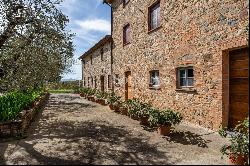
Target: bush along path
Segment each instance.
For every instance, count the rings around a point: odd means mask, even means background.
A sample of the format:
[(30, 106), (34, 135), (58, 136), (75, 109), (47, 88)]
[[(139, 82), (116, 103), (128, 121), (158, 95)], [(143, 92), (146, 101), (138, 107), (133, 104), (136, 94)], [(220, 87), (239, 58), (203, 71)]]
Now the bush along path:
[(79, 164), (99, 164), (103, 165), (114, 164), (138, 164), (136, 165), (150, 164), (227, 164), (227, 158), (221, 159), (220, 148), (222, 144), (227, 143), (227, 139), (221, 137), (218, 133), (188, 124), (182, 122), (172, 130), (168, 136), (162, 136), (157, 131), (140, 124), (140, 122), (122, 114), (117, 114), (107, 106), (103, 106), (94, 102), (86, 100), (78, 94), (52, 94), (44, 110), (38, 114), (38, 118), (31, 126), (28, 133), (30, 133), (27, 138), (16, 141), (0, 143), (0, 164), (62, 164), (66, 165)]
[(24, 132), (28, 127), (31, 122), (34, 118), (36, 114), (42, 107), (46, 102), (48, 99), (49, 95), (48, 93), (43, 91), (44, 90), (27, 90), (29, 91), (23, 92), (19, 91), (11, 92), (1, 97), (0, 98), (0, 139), (3, 138), (7, 138), (11, 136), (22, 136)]

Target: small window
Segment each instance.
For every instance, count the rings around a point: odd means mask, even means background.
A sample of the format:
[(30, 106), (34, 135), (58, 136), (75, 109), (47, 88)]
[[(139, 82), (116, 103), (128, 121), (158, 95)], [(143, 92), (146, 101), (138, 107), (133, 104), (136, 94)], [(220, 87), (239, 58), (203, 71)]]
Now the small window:
[(88, 77), (88, 87), (90, 87), (90, 79), (92, 78)]
[(130, 0), (123, 0), (123, 6), (125, 6), (129, 1)]
[(93, 88), (94, 85), (94, 81), (92, 76), (91, 78), (91, 85)]
[(101, 57), (102, 62), (103, 60), (103, 56), (104, 52), (103, 47), (100, 51)]
[(85, 67), (85, 60), (82, 61), (83, 67), (84, 69)]
[(159, 27), (160, 27), (160, 1), (158, 1), (155, 3), (150, 7), (149, 8), (149, 18), (148, 22), (149, 26), (149, 31), (153, 30)]
[(130, 43), (130, 25), (128, 24), (124, 26), (123, 31), (123, 44), (125, 45)]
[(149, 86), (150, 88), (154, 88), (158, 89), (160, 87), (160, 83), (159, 70), (152, 70), (154, 71), (150, 71), (150, 81)]
[(83, 79), (84, 88), (86, 85), (85, 76)]
[(108, 75), (108, 88), (111, 89), (112, 88), (112, 84), (111, 75)]
[(95, 88), (96, 90), (97, 87), (97, 80), (96, 76), (94, 80)]
[(193, 67), (188, 67), (186, 68), (179, 68), (178, 71), (178, 84), (179, 88), (193, 87), (194, 82), (194, 78)]
[(115, 76), (115, 84), (118, 84), (119, 82), (119, 75), (117, 73)]
[(90, 56), (91, 64), (93, 64), (93, 60), (91, 59), (93, 59), (92, 56), (93, 55)]

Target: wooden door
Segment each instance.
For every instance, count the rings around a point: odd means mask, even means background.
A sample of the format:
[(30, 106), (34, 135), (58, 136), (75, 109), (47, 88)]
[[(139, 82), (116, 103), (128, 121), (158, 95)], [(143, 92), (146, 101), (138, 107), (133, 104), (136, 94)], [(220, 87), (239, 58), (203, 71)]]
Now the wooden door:
[(132, 97), (132, 90), (131, 86), (132, 80), (131, 72), (129, 71), (125, 73), (125, 100), (131, 99)]
[(101, 85), (100, 83), (101, 87), (101, 91), (104, 92), (105, 88), (103, 87), (105, 86), (104, 81), (105, 80), (104, 76), (101, 76), (100, 79)]
[(229, 105), (229, 128), (234, 128), (238, 123), (238, 121), (242, 121), (243, 120), (247, 117), (249, 116), (249, 84), (248, 86), (249, 80), (249, 52), (248, 48), (244, 48), (242, 49), (235, 50), (229, 52)]

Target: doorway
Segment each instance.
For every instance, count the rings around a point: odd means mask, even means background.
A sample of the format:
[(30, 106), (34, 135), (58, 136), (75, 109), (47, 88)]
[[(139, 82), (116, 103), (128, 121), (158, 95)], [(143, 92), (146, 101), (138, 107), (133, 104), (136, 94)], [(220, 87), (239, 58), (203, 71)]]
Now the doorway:
[(127, 71), (126, 73), (125, 71), (125, 100), (132, 99), (132, 91), (131, 84), (132, 80), (131, 71)]
[(229, 52), (229, 116), (228, 127), (230, 128), (234, 128), (239, 122), (237, 121), (242, 121), (247, 117), (249, 116), (249, 53), (248, 46), (247, 48), (243, 48), (235, 50)]

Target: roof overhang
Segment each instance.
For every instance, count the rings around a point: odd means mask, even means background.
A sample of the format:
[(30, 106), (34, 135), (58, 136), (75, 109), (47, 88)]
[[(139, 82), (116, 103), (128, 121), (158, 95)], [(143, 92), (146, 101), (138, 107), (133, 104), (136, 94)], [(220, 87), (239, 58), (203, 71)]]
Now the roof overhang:
[(111, 35), (107, 35), (103, 38), (91, 48), (81, 56), (78, 58), (80, 60), (92, 53), (96, 50), (101, 47), (105, 44), (112, 41), (112, 39)]
[(112, 0), (103, 0), (103, 3), (107, 3), (110, 4), (114, 1)]

